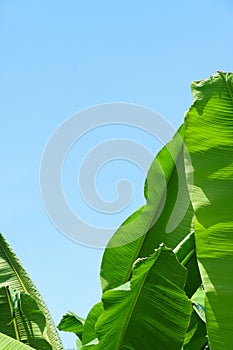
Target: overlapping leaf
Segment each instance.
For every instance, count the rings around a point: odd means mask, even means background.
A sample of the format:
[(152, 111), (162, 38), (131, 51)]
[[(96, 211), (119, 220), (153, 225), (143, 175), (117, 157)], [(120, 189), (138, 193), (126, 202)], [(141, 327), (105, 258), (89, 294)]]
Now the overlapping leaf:
[[(105, 292), (102, 299), (105, 310), (99, 318), (96, 325), (96, 329), (99, 339), (99, 344), (90, 346), (94, 349), (116, 350), (125, 349), (153, 349), (162, 350), (167, 349), (180, 350), (188, 327), (191, 311), (191, 304), (185, 294), (183, 289), (185, 284), (187, 272), (185, 268), (180, 264), (172, 251), (163, 246), (158, 249), (148, 258), (137, 260), (133, 270), (133, 275), (131, 281), (117, 288)], [(88, 344), (83, 349), (89, 348)]]

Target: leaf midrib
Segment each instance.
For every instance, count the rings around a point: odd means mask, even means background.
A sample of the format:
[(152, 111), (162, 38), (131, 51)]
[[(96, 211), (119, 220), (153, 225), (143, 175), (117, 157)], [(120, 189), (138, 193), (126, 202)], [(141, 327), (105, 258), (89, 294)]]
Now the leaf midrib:
[(8, 287), (6, 285), (5, 289), (7, 298), (10, 311), (13, 318), (13, 323), (15, 334), (16, 340), (20, 341), (20, 337), (17, 323), (16, 319), (13, 314), (13, 310), (11, 298), (10, 296)]
[[(157, 260), (161, 252), (161, 250), (160, 249), (159, 254), (156, 258), (155, 256), (155, 260), (153, 264), (144, 275), (144, 276), (141, 283), (137, 293), (136, 294), (136, 298), (131, 298), (133, 299), (131, 304), (130, 311), (125, 323), (124, 322), (124, 327), (121, 333), (121, 336), (117, 344), (117, 348), (115, 348), (120, 350), (120, 346), (121, 346), (124, 339), (124, 337), (128, 328), (131, 317), (134, 311), (139, 297), (141, 293), (141, 291), (145, 284), (145, 280), (146, 280), (149, 273), (150, 273), (151, 269), (154, 265), (154, 264)], [(128, 291), (131, 292), (132, 292), (132, 290)]]

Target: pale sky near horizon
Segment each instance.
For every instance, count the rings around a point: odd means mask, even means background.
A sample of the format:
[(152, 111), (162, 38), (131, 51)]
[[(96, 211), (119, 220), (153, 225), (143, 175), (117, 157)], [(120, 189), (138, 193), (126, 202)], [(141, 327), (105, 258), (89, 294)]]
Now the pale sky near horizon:
[[(176, 128), (182, 123), (184, 114), (192, 101), (190, 81), (203, 79), (218, 70), (233, 71), (233, 5), (230, 0), (214, 1), (121, 1), (113, 2), (95, 1), (15, 1), (0, 0), (1, 70), (0, 104), (1, 116), (1, 138), (0, 229), (24, 265), (43, 296), (56, 324), (67, 310), (71, 310), (84, 318), (93, 304), (100, 299), (99, 267), (103, 250), (79, 245), (68, 239), (55, 228), (46, 214), (40, 195), (39, 174), (42, 153), (51, 135), (59, 125), (76, 112), (94, 105), (111, 102), (129, 102), (145, 106), (158, 112)], [(79, 207), (80, 215), (92, 225), (107, 225), (112, 222), (117, 227), (130, 213), (143, 204), (143, 189), (144, 173), (125, 161), (110, 163), (96, 182), (98, 190), (108, 201), (113, 199), (116, 180), (123, 177), (130, 178), (135, 188), (131, 206), (117, 216), (90, 214), (90, 209), (83, 204)], [(64, 187), (68, 200), (75, 207), (78, 196), (76, 177), (81, 157), (106, 136), (117, 137), (122, 136), (139, 141), (155, 154), (158, 149), (158, 142), (146, 134), (119, 127), (91, 134), (82, 142), (74, 147), (65, 164)], [(61, 334), (66, 349), (75, 348), (73, 336)]]

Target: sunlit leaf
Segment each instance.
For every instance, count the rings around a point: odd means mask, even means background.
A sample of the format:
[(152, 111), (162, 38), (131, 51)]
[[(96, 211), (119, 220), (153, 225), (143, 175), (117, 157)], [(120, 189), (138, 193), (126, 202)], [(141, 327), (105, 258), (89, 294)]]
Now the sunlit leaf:
[[(146, 181), (145, 190), (146, 204), (135, 213), (127, 220), (123, 224), (111, 239), (107, 248), (104, 253), (101, 268), (101, 279), (103, 290), (114, 288), (128, 281), (130, 278), (134, 261), (138, 258), (148, 256), (162, 243), (165, 243), (168, 247), (173, 248), (189, 234), (192, 228), (193, 211), (191, 206), (188, 192), (186, 182), (184, 166), (184, 153), (183, 142), (184, 126), (182, 126), (171, 142), (166, 145), (158, 154), (151, 166)], [(197, 283), (192, 292), (200, 285), (200, 279)]]
[(71, 332), (75, 334), (82, 340), (83, 327), (85, 322), (85, 320), (84, 319), (79, 317), (74, 313), (70, 311), (63, 316), (58, 326), (58, 328), (60, 331)]
[(191, 303), (186, 296), (183, 289), (185, 284), (187, 273), (186, 269), (180, 264), (172, 251), (163, 246), (154, 252), (149, 258), (139, 259), (134, 266), (133, 275), (131, 281), (117, 288), (105, 292), (102, 299), (105, 311), (101, 315), (98, 320), (96, 325), (96, 329), (99, 339), (99, 345), (84, 346), (83, 349), (87, 349), (91, 348), (96, 349), (114, 350), (127, 349), (153, 349), (162, 350), (167, 349), (180, 350), (189, 324), (190, 316), (192, 310)]
[(195, 213), (195, 235), (197, 256), (206, 296), (205, 298), (206, 320), (208, 334), (211, 350), (231, 350), (233, 342), (233, 225), (233, 75), (220, 72), (203, 81), (194, 82), (192, 86), (194, 101), (187, 115), (187, 127), (185, 133), (185, 142), (191, 158), (192, 164), (188, 170), (188, 180), (190, 174), (194, 174), (194, 182), (191, 198)]

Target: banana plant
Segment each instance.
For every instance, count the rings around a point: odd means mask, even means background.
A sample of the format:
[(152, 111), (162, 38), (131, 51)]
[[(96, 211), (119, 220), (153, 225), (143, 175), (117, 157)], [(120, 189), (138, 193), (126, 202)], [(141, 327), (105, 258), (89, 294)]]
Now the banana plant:
[(219, 72), (206, 80), (193, 82), (191, 86), (194, 100), (185, 117), (184, 123), (170, 142), (158, 153), (149, 170), (145, 185), (145, 196), (146, 204), (122, 224), (110, 241), (104, 253), (101, 267), (100, 276), (103, 293), (101, 302), (92, 308), (84, 324), (82, 334), (82, 349), (120, 349), (195, 350), (231, 350), (233, 341), (233, 199), (233, 74)]
[[(233, 276), (232, 272), (233, 260), (233, 112), (233, 74), (220, 72), (205, 80), (193, 82), (192, 87), (194, 101), (186, 115), (184, 122), (171, 141), (158, 153), (149, 170), (144, 189), (145, 205), (129, 217), (119, 228), (109, 242), (104, 254), (101, 266), (100, 277), (103, 292), (101, 301), (92, 308), (85, 320), (70, 312), (65, 315), (58, 326), (60, 330), (74, 332), (77, 336), (77, 349), (132, 350), (146, 349), (169, 350), (231, 350), (233, 341)], [(63, 346), (45, 303), (28, 275), (2, 235), (0, 235), (0, 350), (28, 350), (62, 350)]]

